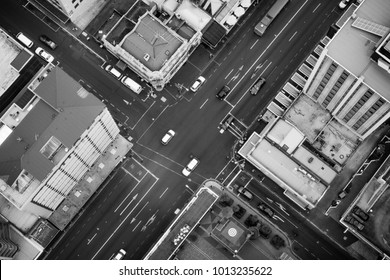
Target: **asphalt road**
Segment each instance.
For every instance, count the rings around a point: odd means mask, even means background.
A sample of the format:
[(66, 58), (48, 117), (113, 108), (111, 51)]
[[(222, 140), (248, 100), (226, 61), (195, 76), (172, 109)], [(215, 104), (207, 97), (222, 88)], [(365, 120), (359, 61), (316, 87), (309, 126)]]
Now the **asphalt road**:
[[(272, 25), (264, 37), (259, 39), (253, 32), (253, 27), (265, 12), (265, 6), (271, 1), (264, 1), (264, 6), (259, 5), (253, 11), (228, 38), (210, 62), (208, 49), (201, 47), (173, 79), (172, 84), (159, 94), (168, 100), (146, 98), (145, 94), (136, 96), (103, 70), (101, 61), (82, 47), (79, 42), (62, 31), (54, 32), (42, 22), (22, 7), (18, 1), (7, 0), (0, 12), (0, 24), (13, 35), (21, 30), (35, 42), (36, 46), (41, 46), (38, 40), (40, 34), (45, 34), (61, 45), (52, 53), (61, 67), (77, 80), (82, 80), (92, 92), (106, 103), (115, 118), (129, 128), (129, 133), (135, 140), (135, 159), (144, 165), (148, 173), (138, 190), (134, 190), (134, 179), (124, 171), (119, 170), (85, 210), (74, 225), (51, 252), (48, 258), (71, 259), (107, 259), (117, 250), (124, 248), (129, 252), (126, 258), (139, 260), (143, 256), (172, 219), (174, 210), (183, 206), (194, 188), (206, 178), (215, 177), (228, 161), (235, 138), (229, 133), (219, 134), (217, 127), (230, 111), (246, 125), (250, 124), (291, 74), (339, 15), (333, 8), (337, 6), (337, 1), (292, 1)], [(260, 95), (253, 97), (245, 94), (252, 82), (250, 78), (254, 66), (262, 64), (257, 74), (266, 76), (267, 82)], [(198, 75), (203, 75), (208, 79), (197, 93), (187, 92), (179, 94), (174, 85), (178, 82), (188, 88)], [(200, 159), (200, 164), (189, 178), (185, 178), (180, 172), (193, 155)], [(234, 89), (225, 101), (216, 100), (215, 94), (226, 83)], [(167, 146), (161, 146), (160, 139), (169, 128), (178, 133)], [(124, 199), (123, 205), (129, 205), (120, 216), (115, 210)], [(134, 199), (133, 191), (138, 194)], [(124, 169), (131, 168), (125, 164)]]

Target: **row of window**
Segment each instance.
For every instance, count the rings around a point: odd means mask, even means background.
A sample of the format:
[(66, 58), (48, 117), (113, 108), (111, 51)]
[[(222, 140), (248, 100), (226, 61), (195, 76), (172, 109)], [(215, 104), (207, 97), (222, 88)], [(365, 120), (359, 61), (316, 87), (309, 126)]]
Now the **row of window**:
[(354, 124), (352, 128), (356, 130), (357, 130), (373, 115), (385, 102), (386, 101), (381, 98), (376, 101), (376, 102), (358, 121)]
[(313, 99), (316, 100), (318, 99), (326, 85), (336, 69), (337, 69), (337, 64), (334, 62), (332, 62), (323, 78), (321, 82), (318, 86), (314, 94), (313, 95)]
[(374, 94), (370, 89), (365, 92), (365, 93), (356, 103), (349, 111), (344, 117), (343, 120), (347, 123), (359, 110), (373, 95)]
[(330, 102), (336, 94), (349, 75), (347, 71), (344, 70), (335, 84), (327, 96), (324, 100), (322, 104), (325, 108), (327, 107)]

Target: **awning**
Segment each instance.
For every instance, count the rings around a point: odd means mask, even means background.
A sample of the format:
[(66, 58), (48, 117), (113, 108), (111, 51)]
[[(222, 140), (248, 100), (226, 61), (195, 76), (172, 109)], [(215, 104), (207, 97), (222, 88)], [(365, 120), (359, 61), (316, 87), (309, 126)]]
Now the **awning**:
[(242, 17), (240, 16), (244, 15), (245, 11), (243, 7), (239, 7), (234, 10), (234, 15), (238, 16), (236, 17)]
[(251, 0), (242, 0), (242, 3), (241, 1), (240, 6), (245, 7), (243, 8), (248, 8), (251, 4)]
[(226, 24), (227, 24), (231, 26), (235, 25), (237, 22), (237, 18), (233, 15), (232, 15), (226, 20)]

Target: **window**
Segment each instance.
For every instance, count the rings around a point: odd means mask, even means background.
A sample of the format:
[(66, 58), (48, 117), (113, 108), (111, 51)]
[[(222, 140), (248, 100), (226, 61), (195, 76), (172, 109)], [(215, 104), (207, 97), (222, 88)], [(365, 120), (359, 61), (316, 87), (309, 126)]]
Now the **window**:
[(56, 154), (62, 147), (63, 146), (62, 144), (56, 137), (52, 136), (45, 145), (41, 148), (40, 152), (46, 157), (50, 160), (52, 160)]

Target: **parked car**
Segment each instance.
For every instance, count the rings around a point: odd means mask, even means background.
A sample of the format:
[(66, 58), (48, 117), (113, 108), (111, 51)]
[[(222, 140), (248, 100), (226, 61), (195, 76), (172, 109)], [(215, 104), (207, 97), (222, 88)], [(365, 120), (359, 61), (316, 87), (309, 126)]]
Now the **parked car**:
[(348, 194), (344, 191), (341, 191), (338, 195), (339, 198), (342, 199)]
[(121, 79), (123, 75), (122, 74), (121, 72), (111, 65), (107, 65), (105, 68), (105, 70), (119, 80)]
[(351, 0), (342, 0), (339, 4), (339, 8), (342, 9), (346, 8), (348, 4), (350, 1)]
[(203, 84), (206, 80), (204, 77), (201, 76), (197, 78), (197, 79), (191, 87), (190, 86), (191, 91), (196, 92)]
[(369, 215), (366, 213), (361, 209), (357, 206), (354, 206), (352, 210), (352, 214), (353, 213), (363, 220), (363, 221), (367, 221), (369, 219)]
[(216, 94), (216, 97), (222, 100), (227, 96), (231, 89), (226, 85), (224, 85), (222, 89)]
[(250, 91), (251, 95), (257, 95), (257, 94), (263, 86), (265, 84), (266, 80), (265, 78), (261, 77), (254, 83), (255, 84), (251, 87)]
[(271, 218), (274, 216), (274, 212), (267, 204), (263, 203), (259, 203), (258, 208), (259, 210)]
[(35, 52), (38, 55), (45, 60), (50, 63), (54, 61), (54, 57), (48, 53), (43, 49), (40, 47), (38, 47)]
[(161, 142), (163, 145), (167, 145), (175, 135), (175, 132), (172, 130), (168, 130), (166, 134), (165, 134), (161, 140)]
[(237, 189), (238, 193), (248, 200), (252, 200), (254, 196), (253, 195), (251, 192), (244, 188), (244, 186), (242, 186)]
[(119, 260), (123, 259), (126, 254), (126, 251), (124, 249), (120, 249), (119, 252), (118, 252), (114, 255), (112, 256), (110, 260)]
[(57, 44), (47, 36), (45, 35), (41, 35), (39, 38), (40, 41), (49, 47), (53, 50), (57, 48)]
[(358, 221), (358, 220), (353, 217), (349, 215), (344, 218), (344, 221), (356, 227), (357, 229), (362, 230), (364, 229), (364, 225)]

